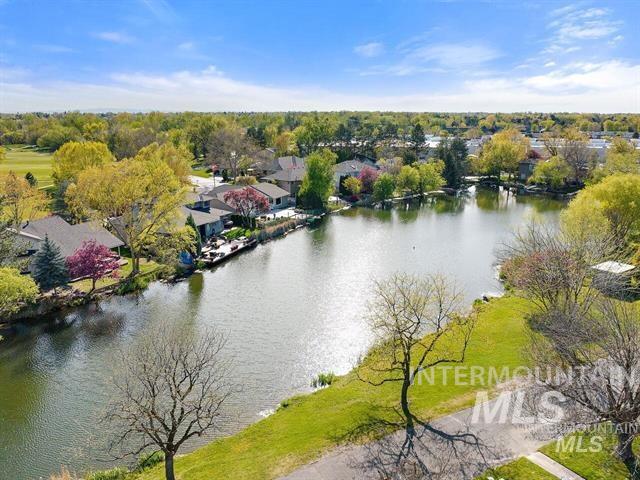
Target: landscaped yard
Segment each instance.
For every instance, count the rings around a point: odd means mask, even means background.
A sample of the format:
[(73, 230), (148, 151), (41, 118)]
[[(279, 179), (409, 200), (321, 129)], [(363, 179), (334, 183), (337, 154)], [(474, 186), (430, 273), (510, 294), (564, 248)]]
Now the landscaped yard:
[[(372, 416), (396, 420), (389, 407), (397, 405), (399, 398), (399, 385), (388, 383), (378, 388), (359, 381), (353, 372), (340, 378), (329, 387), (308, 395), (303, 395), (290, 399), (276, 413), (233, 436), (216, 441), (190, 454), (176, 458), (176, 473), (181, 480), (242, 479), (266, 479), (275, 478), (317, 458), (340, 443), (346, 435), (367, 423)], [(495, 300), (483, 307), (467, 355), (467, 364), (488, 367), (515, 367), (523, 364), (521, 353), (526, 341), (526, 327), (524, 316), (527, 306), (526, 301), (510, 297)], [(450, 381), (445, 385), (440, 381), (442, 370), (435, 372), (435, 385), (417, 384), (412, 389), (412, 408), (424, 420), (444, 415), (471, 406), (475, 399), (475, 393), (483, 386), (455, 385)], [(157, 468), (139, 478), (163, 479), (163, 469)]]
[(476, 479), (478, 480), (557, 480), (557, 478), (525, 458), (521, 458), (510, 463), (497, 468), (491, 469), (481, 476)]
[(18, 145), (5, 146), (7, 159), (3, 162), (0, 162), (0, 174), (5, 174), (12, 170), (18, 175), (23, 176), (30, 172), (34, 175), (38, 182), (38, 186), (43, 188), (51, 186), (54, 183), (51, 177), (52, 169), (52, 157), (51, 153), (38, 151), (37, 147)]

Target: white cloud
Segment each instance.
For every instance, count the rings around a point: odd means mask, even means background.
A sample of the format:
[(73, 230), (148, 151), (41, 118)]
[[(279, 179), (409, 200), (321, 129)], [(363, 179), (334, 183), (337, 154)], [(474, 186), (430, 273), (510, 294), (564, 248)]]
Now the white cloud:
[(370, 58), (378, 56), (383, 53), (384, 47), (382, 43), (376, 42), (372, 42), (356, 46), (353, 50), (358, 55), (366, 58)]
[(188, 41), (179, 44), (178, 47), (179, 50), (187, 51), (191, 51), (193, 50), (195, 46), (193, 42)]
[(129, 44), (133, 42), (134, 38), (128, 34), (121, 32), (109, 31), (107, 32), (98, 32), (93, 34), (93, 36), (101, 40), (102, 40), (114, 43), (123, 44)]
[(591, 8), (585, 9), (577, 5), (570, 5), (566, 7), (552, 11), (550, 17), (554, 19), (547, 26), (554, 32), (552, 40), (552, 44), (569, 44), (589, 40), (596, 40), (606, 38), (618, 32), (622, 22), (611, 19), (611, 11), (605, 8)]
[(470, 80), (461, 85), (446, 87), (439, 91), (381, 95), (345, 94), (326, 89), (306, 86), (292, 87), (275, 87), (240, 81), (227, 77), (213, 66), (199, 72), (183, 71), (165, 75), (154, 75), (146, 73), (121, 73), (112, 75), (108, 83), (53, 82), (31, 83), (25, 78), (5, 79), (0, 89), (0, 112), (81, 110), (176, 111), (272, 111), (295, 110), (386, 110), (409, 111), (539, 111), (614, 112), (640, 113), (640, 65), (617, 61), (600, 63), (577, 64), (555, 69), (540, 75), (513, 77), (499, 76)]
[(46, 53), (70, 53), (74, 51), (72, 48), (60, 45), (50, 44), (39, 44), (34, 46), (36, 49)]
[(554, 61), (550, 61), (544, 64), (545, 69), (546, 68), (549, 68), (557, 65), (556, 64)]
[(482, 65), (501, 56), (498, 50), (478, 42), (470, 43), (441, 43), (427, 44), (412, 42), (408, 44), (404, 43), (401, 49), (403, 56), (398, 62), (385, 65), (376, 65), (360, 71), (360, 75), (385, 75), (404, 76), (422, 73), (442, 73), (452, 70), (462, 70), (469, 69), (475, 71)]

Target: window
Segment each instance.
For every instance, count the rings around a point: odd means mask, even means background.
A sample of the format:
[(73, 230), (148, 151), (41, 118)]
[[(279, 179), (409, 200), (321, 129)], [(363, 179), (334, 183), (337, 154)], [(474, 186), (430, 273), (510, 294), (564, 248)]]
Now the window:
[(277, 198), (275, 203), (277, 204), (275, 205), (280, 205), (281, 203), (282, 198), (281, 200), (281, 198)]

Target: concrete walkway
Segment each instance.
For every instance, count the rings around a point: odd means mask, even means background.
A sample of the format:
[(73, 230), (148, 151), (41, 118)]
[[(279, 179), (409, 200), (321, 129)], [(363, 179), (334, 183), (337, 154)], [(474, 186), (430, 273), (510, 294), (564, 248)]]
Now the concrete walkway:
[[(492, 419), (486, 420), (481, 416), (476, 422), (472, 422), (473, 409), (467, 409), (436, 420), (426, 425), (417, 425), (414, 436), (408, 435), (403, 429), (378, 441), (363, 445), (349, 445), (338, 449), (286, 476), (282, 480), (342, 480), (395, 478), (436, 478), (440, 480), (456, 480), (473, 479), (490, 467), (506, 463), (518, 457), (531, 455), (545, 444), (554, 439), (554, 435), (542, 425), (518, 425), (509, 420), (503, 424)], [(562, 475), (568, 474), (547, 462), (549, 466)], [(581, 479), (576, 476), (565, 476), (568, 480)], [(429, 471), (429, 476), (423, 476), (420, 472)], [(489, 408), (495, 404), (495, 400), (488, 403)], [(507, 419), (512, 419), (513, 415), (507, 415)], [(536, 455), (535, 460), (543, 461)]]
[(540, 452), (534, 452), (526, 457), (528, 460), (542, 468), (548, 472), (562, 480), (585, 480), (585, 479), (547, 456)]

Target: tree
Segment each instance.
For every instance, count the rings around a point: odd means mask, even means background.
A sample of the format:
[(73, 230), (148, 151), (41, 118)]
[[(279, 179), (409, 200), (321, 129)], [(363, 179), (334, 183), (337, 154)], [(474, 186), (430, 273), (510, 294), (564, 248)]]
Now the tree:
[(235, 180), (235, 184), (248, 186), (253, 185), (257, 183), (257, 180), (255, 176), (238, 176)]
[(207, 145), (208, 156), (207, 157), (209, 163), (220, 165), (231, 173), (231, 177), (235, 179), (241, 172), (251, 166), (252, 162), (252, 157), (259, 149), (252, 139), (245, 134), (239, 127), (226, 127), (218, 130), (214, 131)]
[(343, 180), (343, 185), (346, 191), (353, 196), (357, 196), (360, 192), (362, 188), (362, 183), (357, 177), (349, 176)]
[(159, 159), (169, 166), (177, 178), (184, 184), (189, 184), (189, 176), (191, 172), (191, 164), (194, 158), (185, 146), (175, 146), (171, 143), (167, 143), (159, 144), (155, 142), (147, 146), (141, 148), (135, 158), (140, 161), (149, 161), (153, 159)]
[(616, 138), (607, 152), (605, 163), (601, 168), (594, 169), (591, 173), (591, 183), (597, 183), (601, 181), (606, 177), (618, 173), (627, 173), (640, 174), (640, 152), (636, 149), (628, 142), (624, 140)]
[(420, 184), (420, 177), (419, 173), (417, 169), (409, 165), (404, 165), (401, 169), (396, 179), (396, 188), (400, 191), (405, 192), (403, 191), (417, 192)]
[(108, 247), (98, 243), (94, 240), (90, 240), (84, 242), (71, 256), (66, 259), (67, 268), (69, 275), (72, 279), (83, 278), (90, 278), (92, 282), (91, 293), (96, 287), (96, 282), (108, 276), (116, 279), (119, 275), (119, 266), (118, 256), (111, 251)]
[(423, 127), (420, 123), (416, 123), (413, 127), (411, 131), (411, 142), (413, 143), (414, 149), (416, 152), (424, 145), (425, 141), (425, 135)]
[(31, 187), (37, 187), (38, 183), (37, 179), (35, 177), (31, 172), (27, 172), (24, 177)]
[(326, 208), (329, 196), (334, 192), (334, 168), (337, 156), (328, 149), (323, 149), (313, 153), (306, 158), (306, 172), (302, 181), (298, 196), (306, 208), (317, 209), (322, 209)]
[(21, 274), (18, 269), (5, 267), (0, 267), (0, 317), (5, 317), (19, 311), (22, 305), (34, 302), (39, 291), (37, 286), (31, 277)]
[(113, 383), (116, 392), (109, 404), (104, 418), (118, 434), (111, 444), (110, 450), (118, 459), (130, 455), (136, 456), (150, 448), (158, 449), (164, 453), (165, 471), (166, 480), (175, 480), (174, 458), (186, 441), (194, 437), (199, 437), (219, 427), (222, 422), (222, 407), (229, 397), (231, 391), (227, 384), (228, 364), (222, 355), (226, 340), (219, 333), (209, 330), (192, 337), (175, 327), (161, 326), (144, 336), (139, 343), (117, 356)]
[(269, 210), (269, 202), (267, 197), (252, 187), (246, 187), (241, 189), (229, 190), (224, 195), (224, 201), (234, 209), (238, 215), (242, 216), (243, 223), (246, 227), (250, 228), (254, 217)]
[(304, 155), (307, 155), (324, 145), (330, 142), (333, 138), (336, 131), (336, 126), (332, 120), (327, 116), (323, 116), (314, 115), (314, 116), (305, 118), (303, 124), (293, 131), (300, 153)]
[(194, 233), (194, 251), (191, 253), (195, 253), (196, 256), (200, 256), (202, 252), (202, 238), (199, 230), (196, 224), (192, 214), (189, 214), (186, 221), (186, 225), (192, 229)]
[(40, 288), (44, 291), (53, 290), (55, 295), (57, 288), (68, 283), (68, 273), (65, 261), (61, 254), (60, 249), (57, 245), (49, 240), (48, 236), (46, 236), (35, 255), (32, 264), (32, 276)]
[(376, 169), (368, 166), (363, 168), (358, 176), (362, 186), (362, 192), (367, 193), (372, 193), (376, 181), (380, 172)]
[(417, 191), (422, 194), (439, 189), (445, 184), (445, 180), (442, 175), (445, 167), (442, 161), (433, 162), (420, 164), (417, 168), (419, 176), (419, 181)]
[(473, 316), (463, 317), (458, 314), (462, 299), (462, 295), (451, 282), (439, 275), (432, 275), (424, 278), (403, 274), (397, 274), (386, 280), (375, 283), (374, 298), (368, 307), (368, 321), (377, 340), (374, 352), (379, 361), (364, 363), (357, 371), (359, 378), (373, 385), (379, 386), (391, 382), (401, 383), (400, 403), (407, 431), (413, 433), (415, 417), (410, 409), (409, 393), (411, 385), (421, 371), (443, 363), (462, 363), (474, 324)]
[(462, 178), (466, 174), (468, 159), (468, 151), (465, 141), (456, 136), (451, 142), (444, 140), (439, 144), (436, 153), (436, 157), (444, 162), (444, 168), (442, 173), (447, 185), (453, 188), (459, 188), (462, 182)]
[(501, 172), (506, 172), (510, 175), (516, 172), (518, 168), (519, 162), (525, 159), (529, 148), (529, 141), (515, 129), (507, 129), (495, 134), (482, 148), (480, 155), (480, 166), (483, 173), (500, 178)]
[(543, 184), (555, 189), (559, 188), (564, 185), (566, 181), (570, 176), (572, 172), (569, 166), (561, 157), (555, 156), (545, 161), (541, 161), (537, 163), (534, 169), (532, 177), (530, 179), (531, 182)]
[(36, 214), (42, 211), (45, 205), (45, 197), (43, 193), (36, 188), (30, 185), (26, 179), (19, 177), (13, 172), (9, 172), (0, 185), (0, 198), (5, 209), (5, 214), (9, 221), (10, 226), (16, 230), (20, 230), (24, 221), (32, 219)]
[(588, 146), (588, 136), (574, 128), (567, 129), (560, 140), (558, 150), (560, 155), (570, 167), (575, 181), (580, 182), (587, 176), (595, 158), (593, 153)]
[(71, 185), (66, 192), (66, 200), (71, 210), (77, 217), (90, 216), (98, 220), (109, 219), (117, 236), (129, 247), (132, 259), (132, 277), (139, 273), (139, 260), (145, 247), (172, 225), (183, 202), (185, 191), (180, 181), (166, 162), (156, 156), (144, 157), (124, 160), (100, 167), (91, 167), (80, 174), (77, 184)]
[(83, 142), (72, 141), (65, 144), (55, 152), (52, 158), (52, 175), (56, 184), (60, 185), (65, 182), (75, 182), (79, 174), (87, 168), (95, 166), (102, 166), (113, 162), (115, 159), (105, 143), (91, 141)]
[(383, 173), (379, 175), (374, 184), (373, 195), (375, 200), (380, 201), (384, 201), (392, 197), (394, 193), (395, 189), (395, 179), (391, 174), (387, 173)]
[(589, 186), (578, 193), (562, 216), (564, 223), (570, 225), (584, 225), (589, 224), (592, 228), (605, 229), (611, 232), (620, 245), (628, 245), (640, 237), (640, 189), (640, 176), (633, 174), (617, 174), (605, 178), (602, 182)]
[(297, 145), (295, 141), (295, 136), (292, 132), (288, 131), (284, 131), (276, 136), (274, 141), (274, 145), (276, 152), (276, 156), (296, 155), (299, 153)]

